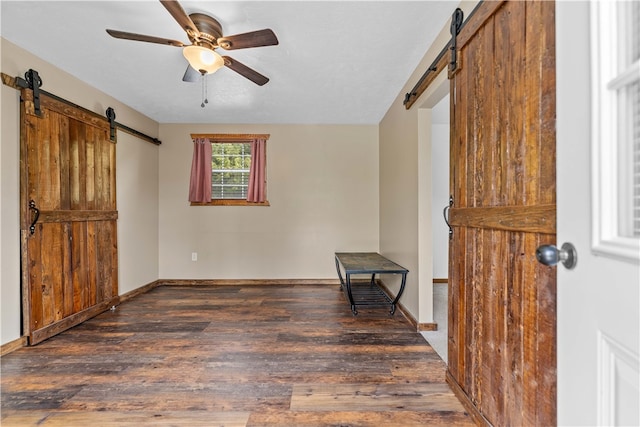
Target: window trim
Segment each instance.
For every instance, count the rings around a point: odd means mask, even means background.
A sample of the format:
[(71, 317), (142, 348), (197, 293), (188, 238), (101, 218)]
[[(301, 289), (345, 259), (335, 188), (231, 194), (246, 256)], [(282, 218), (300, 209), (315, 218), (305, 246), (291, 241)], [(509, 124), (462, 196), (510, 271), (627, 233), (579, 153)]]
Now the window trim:
[(620, 207), (621, 203), (619, 165), (620, 154), (618, 120), (619, 116), (617, 98), (607, 85), (619, 80), (622, 75), (618, 68), (618, 57), (620, 48), (616, 30), (617, 24), (617, 2), (598, 2), (591, 2), (591, 25), (592, 125), (592, 238), (592, 250), (594, 254), (635, 263), (640, 262), (640, 238), (621, 236), (619, 230)]
[[(192, 140), (199, 138), (206, 138), (210, 140), (210, 143), (250, 143), (256, 139), (261, 139), (268, 140), (271, 134), (221, 134), (217, 133), (213, 134), (205, 133), (192, 133), (191, 136)], [(210, 202), (203, 203), (199, 202), (190, 202), (190, 206), (270, 206), (268, 199), (263, 202), (250, 202), (240, 199), (211, 199)]]
[(206, 203), (194, 202), (190, 202), (192, 206), (271, 206), (268, 200), (264, 202), (249, 202), (245, 200), (239, 199), (212, 199), (211, 201)]

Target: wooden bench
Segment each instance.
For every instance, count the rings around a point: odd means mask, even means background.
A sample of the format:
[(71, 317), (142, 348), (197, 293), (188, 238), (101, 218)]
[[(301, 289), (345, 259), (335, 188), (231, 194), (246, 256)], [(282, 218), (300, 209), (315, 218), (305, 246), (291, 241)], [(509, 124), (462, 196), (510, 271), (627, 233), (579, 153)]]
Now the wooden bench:
[[(406, 283), (406, 277), (408, 270), (375, 252), (335, 252), (336, 269), (341, 283), (341, 287), (347, 295), (353, 314), (357, 315), (356, 305), (381, 306), (391, 305), (390, 315), (395, 313), (396, 305), (404, 290)], [(377, 284), (375, 278), (376, 274), (402, 274), (401, 285), (398, 294), (393, 298), (383, 291)], [(366, 274), (371, 276), (367, 283), (352, 282), (351, 275)], [(343, 279), (341, 266), (345, 274)]]

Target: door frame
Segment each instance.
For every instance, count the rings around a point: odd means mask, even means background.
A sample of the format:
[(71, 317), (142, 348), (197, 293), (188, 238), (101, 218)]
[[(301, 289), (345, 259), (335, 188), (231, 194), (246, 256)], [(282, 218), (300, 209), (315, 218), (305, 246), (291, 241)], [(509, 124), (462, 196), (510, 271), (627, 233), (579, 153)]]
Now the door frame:
[(418, 107), (418, 214), (419, 221), (418, 226), (418, 259), (419, 267), (418, 272), (419, 294), (419, 330), (435, 330), (437, 326), (434, 321), (433, 274), (433, 244), (432, 192), (431, 168), (432, 160), (431, 156), (432, 150), (432, 132), (431, 109), (449, 93), (450, 88), (447, 71), (443, 70), (433, 80), (423, 94), (424, 100)]

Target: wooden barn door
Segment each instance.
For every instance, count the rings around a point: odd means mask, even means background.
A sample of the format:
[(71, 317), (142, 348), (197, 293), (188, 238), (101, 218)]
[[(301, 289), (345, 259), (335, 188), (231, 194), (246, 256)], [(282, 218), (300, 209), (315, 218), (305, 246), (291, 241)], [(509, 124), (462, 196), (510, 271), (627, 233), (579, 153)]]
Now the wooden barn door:
[(23, 335), (27, 336), (30, 344), (36, 344), (105, 310), (116, 302), (118, 296), (115, 173), (115, 144), (109, 141), (110, 129), (107, 120), (41, 94), (40, 99), (41, 116), (34, 115), (33, 94), (31, 90), (22, 90), (21, 119), (21, 226), (23, 325)]
[(453, 235), (450, 248), (448, 379), (479, 422), (500, 425), (550, 426), (556, 424), (556, 269), (537, 263), (535, 252), (539, 245), (556, 243), (555, 130), (555, 3), (546, 1), (483, 2), (458, 34), (458, 69), (451, 73), (451, 190), (454, 202), (450, 212)]

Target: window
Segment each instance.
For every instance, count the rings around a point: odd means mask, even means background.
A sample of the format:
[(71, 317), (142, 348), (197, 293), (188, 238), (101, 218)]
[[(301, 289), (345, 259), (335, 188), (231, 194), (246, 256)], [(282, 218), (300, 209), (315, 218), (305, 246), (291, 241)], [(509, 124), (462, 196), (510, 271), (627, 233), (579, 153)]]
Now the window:
[(628, 1), (621, 2), (593, 1), (591, 5), (592, 31), (591, 39), (592, 59), (592, 100), (593, 110), (592, 127), (592, 161), (594, 174), (593, 215), (593, 253), (637, 262), (640, 258), (640, 2)]
[(192, 206), (216, 205), (249, 206), (269, 206), (266, 196), (266, 145), (269, 135), (261, 134), (191, 134), (194, 144), (194, 155), (192, 165), (189, 199)]
[(251, 161), (251, 143), (224, 143), (212, 142), (212, 199), (246, 199), (248, 190), (249, 176)]

